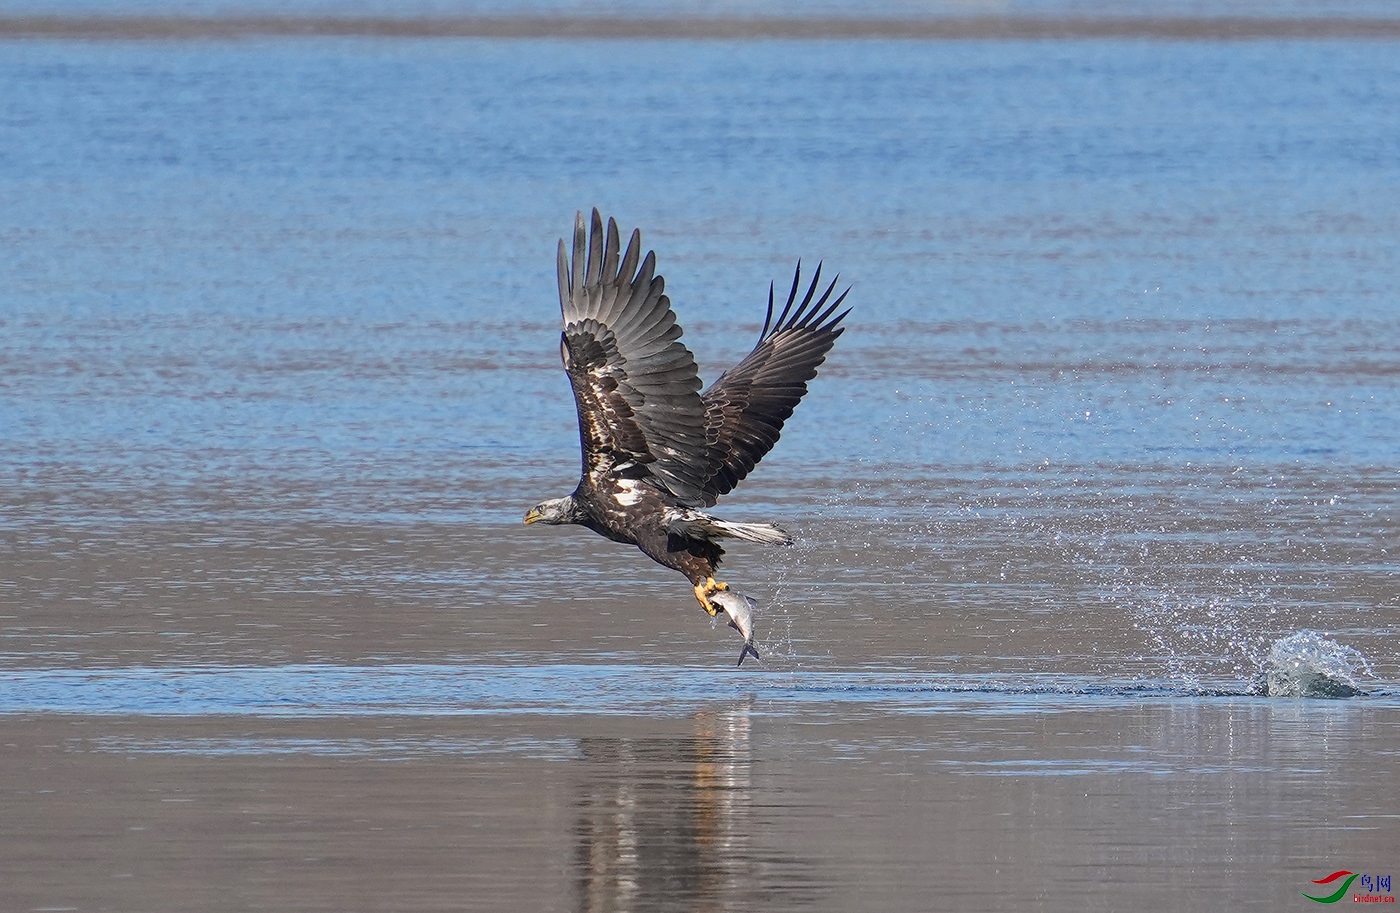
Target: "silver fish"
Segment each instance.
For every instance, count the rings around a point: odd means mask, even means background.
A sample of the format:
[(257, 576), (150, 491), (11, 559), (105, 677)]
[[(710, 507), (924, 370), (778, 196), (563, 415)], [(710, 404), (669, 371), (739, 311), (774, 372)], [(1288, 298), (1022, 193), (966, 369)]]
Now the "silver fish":
[(755, 600), (733, 589), (717, 592), (709, 596), (710, 601), (724, 610), (729, 619), (728, 624), (742, 635), (745, 640), (736, 666), (741, 666), (746, 656), (751, 654), (757, 659), (762, 659), (754, 646), (753, 635), (753, 615), (758, 603)]

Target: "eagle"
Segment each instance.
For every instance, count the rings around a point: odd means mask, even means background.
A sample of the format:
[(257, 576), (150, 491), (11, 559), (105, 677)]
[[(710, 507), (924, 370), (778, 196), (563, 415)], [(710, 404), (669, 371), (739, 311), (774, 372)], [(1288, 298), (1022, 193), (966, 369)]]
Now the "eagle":
[(820, 293), (820, 264), (799, 303), (800, 261), (785, 305), (775, 319), (773, 287), (770, 283), (767, 317), (754, 349), (703, 392), (695, 359), (686, 346), (651, 250), (641, 257), (641, 232), (634, 229), (624, 250), (614, 218), (604, 227), (596, 207), (588, 227), (581, 212), (576, 215), (571, 252), (561, 238), (557, 256), (558, 286), (563, 319), (560, 354), (575, 398), (582, 450), (582, 474), (576, 489), (568, 496), (544, 501), (527, 512), (524, 523), (579, 524), (613, 541), (634, 545), (656, 562), (687, 577), (700, 604), (712, 618), (719, 612), (711, 597), (730, 588), (715, 578), (726, 538), (773, 544), (791, 544), (790, 535), (775, 525), (726, 521), (704, 511), (737, 486), (779, 439), (779, 434), (844, 327), (839, 325), (850, 309), (837, 313), (850, 288), (832, 300), (835, 278)]

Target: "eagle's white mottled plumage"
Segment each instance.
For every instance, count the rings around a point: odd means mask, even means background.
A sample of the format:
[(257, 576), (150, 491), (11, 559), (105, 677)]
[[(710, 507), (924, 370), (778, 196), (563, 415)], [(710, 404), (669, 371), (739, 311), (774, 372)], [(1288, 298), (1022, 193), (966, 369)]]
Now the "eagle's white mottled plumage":
[(614, 496), (618, 503), (626, 507), (634, 506), (642, 500), (643, 493), (639, 490), (641, 483), (635, 480), (623, 479), (616, 483)]

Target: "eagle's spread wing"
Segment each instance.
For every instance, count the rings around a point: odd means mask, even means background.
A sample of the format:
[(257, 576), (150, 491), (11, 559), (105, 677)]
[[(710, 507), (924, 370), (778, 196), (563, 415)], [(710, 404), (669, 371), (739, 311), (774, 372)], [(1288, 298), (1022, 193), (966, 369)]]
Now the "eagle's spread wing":
[(558, 250), (558, 280), (564, 325), (560, 352), (575, 395), (582, 444), (584, 473), (594, 477), (630, 463), (643, 464), (680, 499), (700, 498), (709, 463), (706, 436), (706, 410), (699, 394), (702, 385), (692, 353), (678, 340), (682, 333), (664, 291), (664, 280), (656, 274), (653, 252), (640, 259), (640, 233), (634, 230), (625, 252), (621, 252), (616, 222), (609, 218), (605, 237), (599, 212), (593, 209), (590, 233), (580, 212), (576, 217), (571, 259), (562, 239)]
[(816, 298), (821, 270), (819, 265), (802, 302), (794, 309), (800, 278), (799, 264), (787, 302), (777, 320), (773, 320), (773, 292), (771, 284), (767, 317), (757, 345), (738, 365), (724, 374), (703, 393), (710, 471), (703, 484), (706, 505), (712, 505), (720, 496), (732, 490), (776, 443), (785, 420), (790, 417), (825, 357), (845, 328), (837, 326), (849, 311), (832, 316), (847, 295), (849, 288), (828, 305), (836, 279)]

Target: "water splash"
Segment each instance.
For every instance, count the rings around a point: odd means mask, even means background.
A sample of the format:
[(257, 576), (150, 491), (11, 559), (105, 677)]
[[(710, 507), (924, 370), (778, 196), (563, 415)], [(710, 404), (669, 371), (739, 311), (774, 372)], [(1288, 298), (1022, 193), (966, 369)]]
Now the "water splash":
[(1275, 697), (1353, 697), (1365, 693), (1358, 681), (1359, 676), (1370, 677), (1374, 674), (1364, 656), (1354, 648), (1343, 646), (1313, 631), (1303, 630), (1275, 641), (1269, 651), (1265, 685), (1266, 694)]

